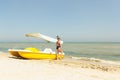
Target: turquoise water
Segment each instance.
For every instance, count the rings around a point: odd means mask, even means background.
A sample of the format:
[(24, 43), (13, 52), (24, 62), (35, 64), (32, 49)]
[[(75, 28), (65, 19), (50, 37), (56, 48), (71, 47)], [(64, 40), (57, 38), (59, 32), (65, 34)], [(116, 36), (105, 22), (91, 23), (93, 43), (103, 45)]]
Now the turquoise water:
[[(120, 43), (116, 42), (114, 43), (110, 42), (112, 43), (105, 42), (107, 43), (100, 42), (96, 43), (98, 42), (81, 42), (77, 43), (78, 42), (74, 43), (64, 43), (63, 46), (63, 50), (67, 57), (68, 56), (80, 57), (95, 58), (107, 60), (120, 61)], [(44, 50), (46, 48), (50, 48), (55, 51), (55, 44), (51, 43), (47, 43), (33, 42), (8, 42), (8, 43), (6, 42), (2, 43), (1, 41), (0, 46), (0, 52), (8, 52), (8, 49), (14, 48), (15, 49), (23, 49), (27, 47), (35, 47), (41, 50)]]

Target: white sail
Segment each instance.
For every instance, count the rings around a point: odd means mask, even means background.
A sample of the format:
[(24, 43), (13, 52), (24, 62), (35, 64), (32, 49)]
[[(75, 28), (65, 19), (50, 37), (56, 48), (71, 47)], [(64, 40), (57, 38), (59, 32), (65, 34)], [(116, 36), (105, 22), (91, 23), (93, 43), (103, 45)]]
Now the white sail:
[[(34, 33), (30, 34), (26, 34), (27, 37), (33, 37), (40, 38), (47, 41), (56, 43), (57, 41), (57, 39), (52, 38), (42, 34), (38, 33)], [(61, 41), (61, 44), (63, 44), (63, 41)]]

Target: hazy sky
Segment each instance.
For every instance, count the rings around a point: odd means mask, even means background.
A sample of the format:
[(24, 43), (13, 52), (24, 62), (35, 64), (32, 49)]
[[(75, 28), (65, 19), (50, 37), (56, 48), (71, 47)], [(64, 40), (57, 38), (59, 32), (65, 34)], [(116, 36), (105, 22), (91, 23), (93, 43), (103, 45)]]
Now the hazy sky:
[[(57, 36), (55, 35), (60, 35), (63, 41), (77, 41), (82, 42), (99, 41), (97, 42), (104, 41), (109, 41), (107, 42), (114, 41), (120, 41), (120, 0), (0, 0), (0, 41), (27, 41), (29, 40), (24, 36), (26, 33), (34, 33), (39, 32), (41, 33), (55, 38)], [(32, 39), (31, 39), (28, 41), (32, 41)]]

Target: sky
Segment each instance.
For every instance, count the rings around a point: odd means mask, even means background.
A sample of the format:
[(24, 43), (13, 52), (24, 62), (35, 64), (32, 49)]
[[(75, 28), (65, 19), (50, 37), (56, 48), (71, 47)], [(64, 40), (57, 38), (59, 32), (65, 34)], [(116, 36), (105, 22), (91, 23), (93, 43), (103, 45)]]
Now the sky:
[(37, 39), (29, 38), (29, 39), (25, 37), (26, 32), (27, 33), (40, 33), (51, 37), (56, 38), (56, 35), (59, 35), (63, 41), (70, 42), (120, 42), (120, 0), (0, 0), (0, 42), (7, 42), (11, 41), (12, 42), (17, 41), (15, 42), (24, 41), (40, 41)]

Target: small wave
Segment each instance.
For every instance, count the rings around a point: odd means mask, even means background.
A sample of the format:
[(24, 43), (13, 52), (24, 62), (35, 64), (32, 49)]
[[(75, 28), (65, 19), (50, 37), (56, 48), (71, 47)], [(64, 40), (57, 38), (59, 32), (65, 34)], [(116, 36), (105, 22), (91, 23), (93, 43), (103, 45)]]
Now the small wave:
[(73, 56), (70, 58), (77, 60), (81, 60), (88, 61), (101, 62), (102, 60), (101, 59), (93, 58), (81, 57), (73, 57)]
[(120, 65), (120, 63), (113, 61), (105, 60), (96, 58), (92, 58), (82, 57), (75, 57), (71, 56), (72, 59), (77, 60), (88, 61), (97, 62), (106, 63), (113, 64)]

